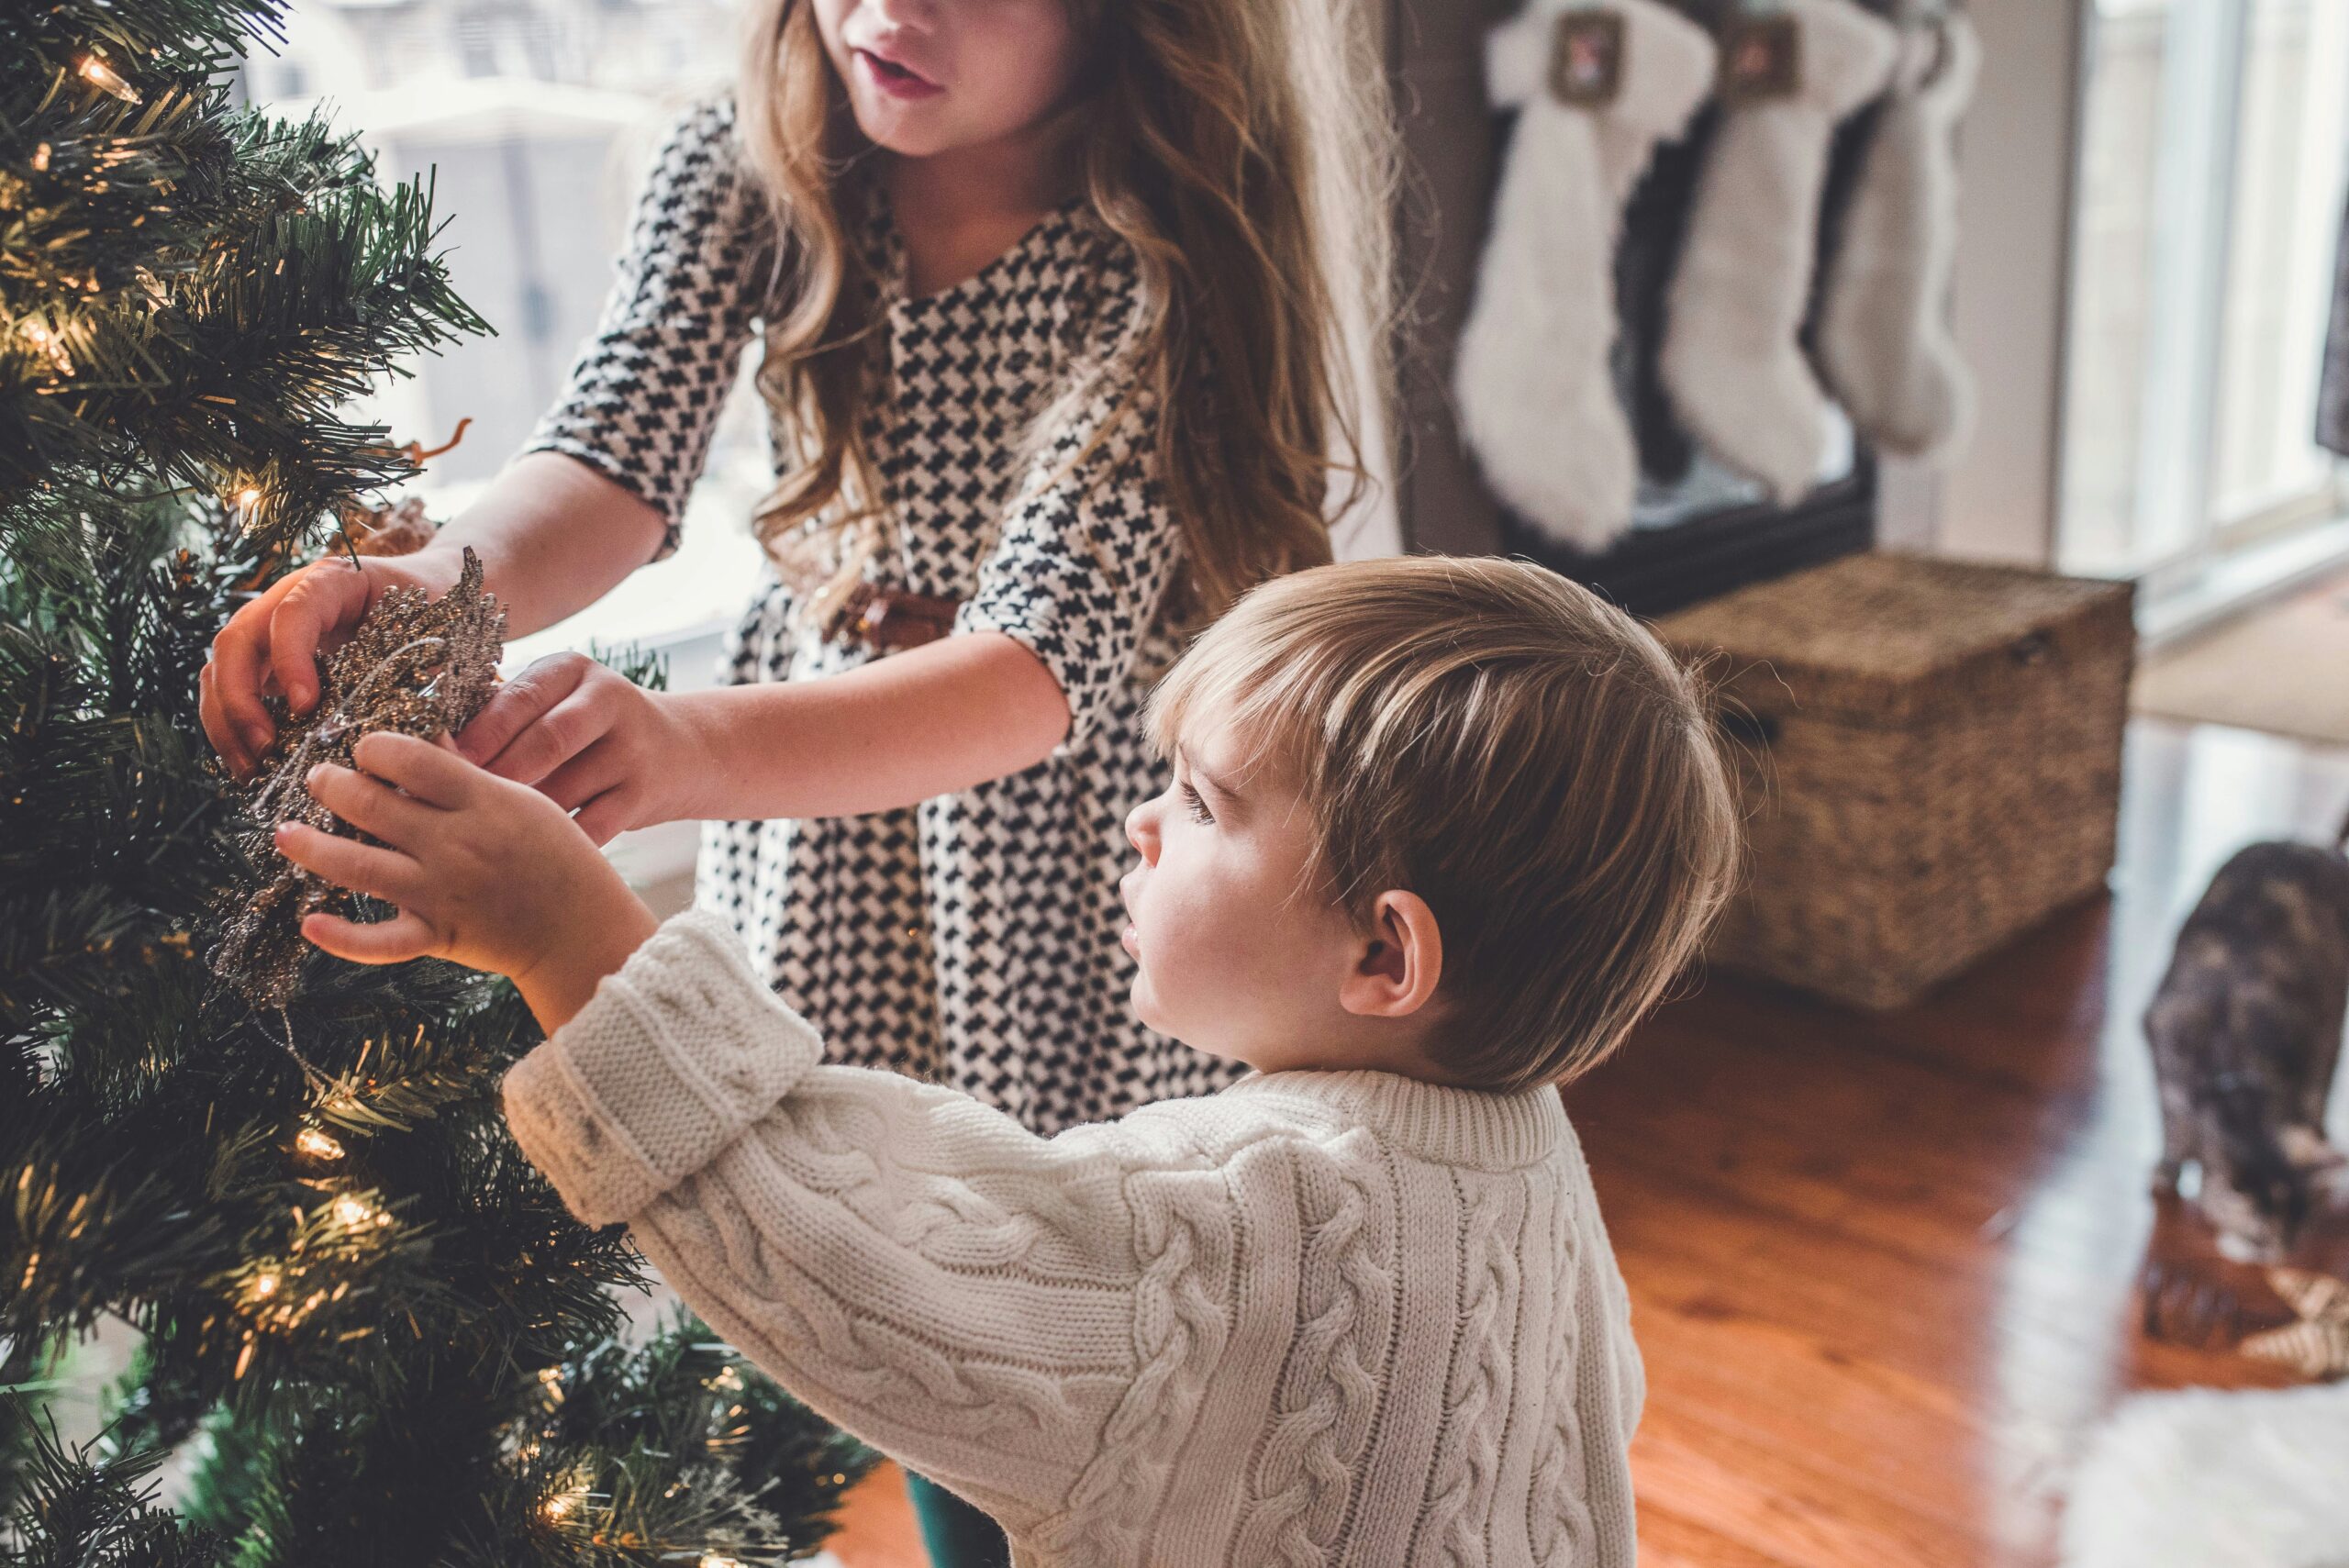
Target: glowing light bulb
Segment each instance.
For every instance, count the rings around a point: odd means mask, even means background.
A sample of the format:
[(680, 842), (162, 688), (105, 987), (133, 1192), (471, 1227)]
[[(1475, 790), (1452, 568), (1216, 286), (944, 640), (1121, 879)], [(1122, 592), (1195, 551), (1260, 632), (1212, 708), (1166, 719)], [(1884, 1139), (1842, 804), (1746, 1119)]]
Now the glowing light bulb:
[(62, 339), (43, 322), (36, 318), (28, 318), (23, 324), (25, 333), (36, 350), (50, 359), (60, 370), (70, 373), (73, 367)]
[(252, 1284), (252, 1290), (255, 1297), (267, 1297), (274, 1294), (278, 1287), (281, 1279), (275, 1273), (265, 1273), (256, 1277)]
[(86, 81), (125, 102), (135, 104), (141, 102), (141, 95), (106, 61), (95, 55), (84, 55), (78, 63), (78, 72)]
[(698, 1568), (745, 1568), (740, 1560), (723, 1554), (712, 1552), (704, 1554), (699, 1561)]
[(327, 1161), (340, 1160), (346, 1154), (343, 1147), (334, 1139), (318, 1129), (306, 1127), (296, 1135), (296, 1146), (300, 1152), (308, 1157)]
[(559, 1521), (567, 1516), (584, 1496), (584, 1493), (575, 1490), (549, 1496), (541, 1505), (541, 1511), (544, 1517), (551, 1521)]
[(333, 1207), (336, 1218), (347, 1226), (356, 1227), (368, 1222), (374, 1218), (374, 1212), (367, 1204), (354, 1196), (347, 1195), (336, 1199)]

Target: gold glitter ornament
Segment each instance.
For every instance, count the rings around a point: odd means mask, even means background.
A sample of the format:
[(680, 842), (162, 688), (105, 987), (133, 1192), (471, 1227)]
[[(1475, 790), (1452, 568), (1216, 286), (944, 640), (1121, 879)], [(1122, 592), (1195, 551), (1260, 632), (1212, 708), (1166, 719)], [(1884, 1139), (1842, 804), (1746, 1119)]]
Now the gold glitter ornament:
[(274, 830), (283, 822), (296, 821), (363, 842), (375, 843), (312, 799), (304, 782), (310, 768), (323, 762), (351, 767), (353, 747), (367, 735), (389, 730), (428, 740), (463, 728), (489, 700), (503, 648), (506, 617), (495, 595), (483, 591), (483, 568), (468, 547), (457, 584), (436, 602), (418, 587), (386, 587), (348, 642), (323, 661), (320, 698), (307, 715), (291, 716), (282, 696), (266, 699), (278, 730), (245, 788), (244, 811), (255, 825), (240, 840), (253, 865), (274, 869), (263, 884), (228, 890), (219, 905), (224, 937), (212, 956), (213, 969), (257, 1008), (282, 1007), (295, 995), (306, 943), (298, 930), (303, 917), (322, 909), (351, 916), (357, 914), (355, 896), (290, 863), (275, 850)]
[(412, 495), (394, 505), (380, 507), (352, 506), (339, 514), (353, 552), (361, 556), (390, 557), (412, 553), (432, 541), (438, 528), (425, 512), (422, 498)]

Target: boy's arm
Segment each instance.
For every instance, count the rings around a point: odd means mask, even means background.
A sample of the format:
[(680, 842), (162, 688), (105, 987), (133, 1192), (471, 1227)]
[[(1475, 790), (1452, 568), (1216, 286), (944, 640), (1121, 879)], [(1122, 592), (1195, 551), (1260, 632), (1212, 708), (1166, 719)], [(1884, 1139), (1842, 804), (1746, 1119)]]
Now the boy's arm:
[(818, 1065), (818, 1037), (753, 977), (730, 930), (711, 915), (675, 917), (601, 987), (579, 1016), (508, 1073), (503, 1095), (516, 1139), (584, 1220), (629, 1222), (640, 1245), (688, 1303), (796, 1394), (829, 1418), (1024, 1529), (1146, 1471), (1222, 1340), (1220, 1286), (1237, 1240), (1223, 1170), (1174, 1117), (1078, 1129), (1047, 1140), (964, 1095), (887, 1073)]

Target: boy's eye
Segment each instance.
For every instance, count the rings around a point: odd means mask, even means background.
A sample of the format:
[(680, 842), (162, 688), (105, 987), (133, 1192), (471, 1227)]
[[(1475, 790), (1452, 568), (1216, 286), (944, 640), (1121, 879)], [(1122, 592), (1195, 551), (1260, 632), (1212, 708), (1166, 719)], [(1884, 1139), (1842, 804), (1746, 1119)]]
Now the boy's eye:
[(1203, 798), (1194, 785), (1185, 781), (1180, 786), (1181, 793), (1193, 820), (1202, 824), (1211, 824), (1215, 819), (1207, 807)]

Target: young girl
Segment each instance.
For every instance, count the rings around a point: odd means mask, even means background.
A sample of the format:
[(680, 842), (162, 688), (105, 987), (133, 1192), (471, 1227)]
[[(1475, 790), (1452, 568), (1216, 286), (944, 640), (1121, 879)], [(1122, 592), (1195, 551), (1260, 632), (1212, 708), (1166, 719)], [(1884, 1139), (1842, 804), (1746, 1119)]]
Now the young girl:
[(249, 769), (272, 732), (260, 695), (273, 679), (299, 710), (316, 701), (315, 653), (342, 638), (389, 583), (447, 588), (470, 544), (520, 634), (557, 621), (670, 550), (740, 349), (757, 330), (781, 481), (754, 522), (771, 561), (733, 639), (718, 690), (648, 695), (577, 655), (540, 662), (511, 682), (460, 740), (468, 757), (550, 795), (597, 839), (666, 819), (708, 819), (697, 901), (725, 915), (783, 999), (822, 1029), (834, 1062), (906, 1069), (966, 1090), (1043, 1134), (1219, 1085), (1230, 1074), (1134, 1020), (1115, 894), (1125, 811), (1163, 786), (1138, 723), (1142, 696), (1186, 632), (1257, 580), (1330, 558), (1324, 505), (1368, 415), (1351, 402), (1375, 320), (1343, 330), (1339, 310), (1385, 299), (1385, 127), (1378, 61), (1338, 0), (761, 0), (737, 89), (683, 116), (643, 192), (602, 327), (521, 458), (423, 553), (317, 565), (285, 577), (219, 633), (205, 681), (204, 722), (230, 764)]

